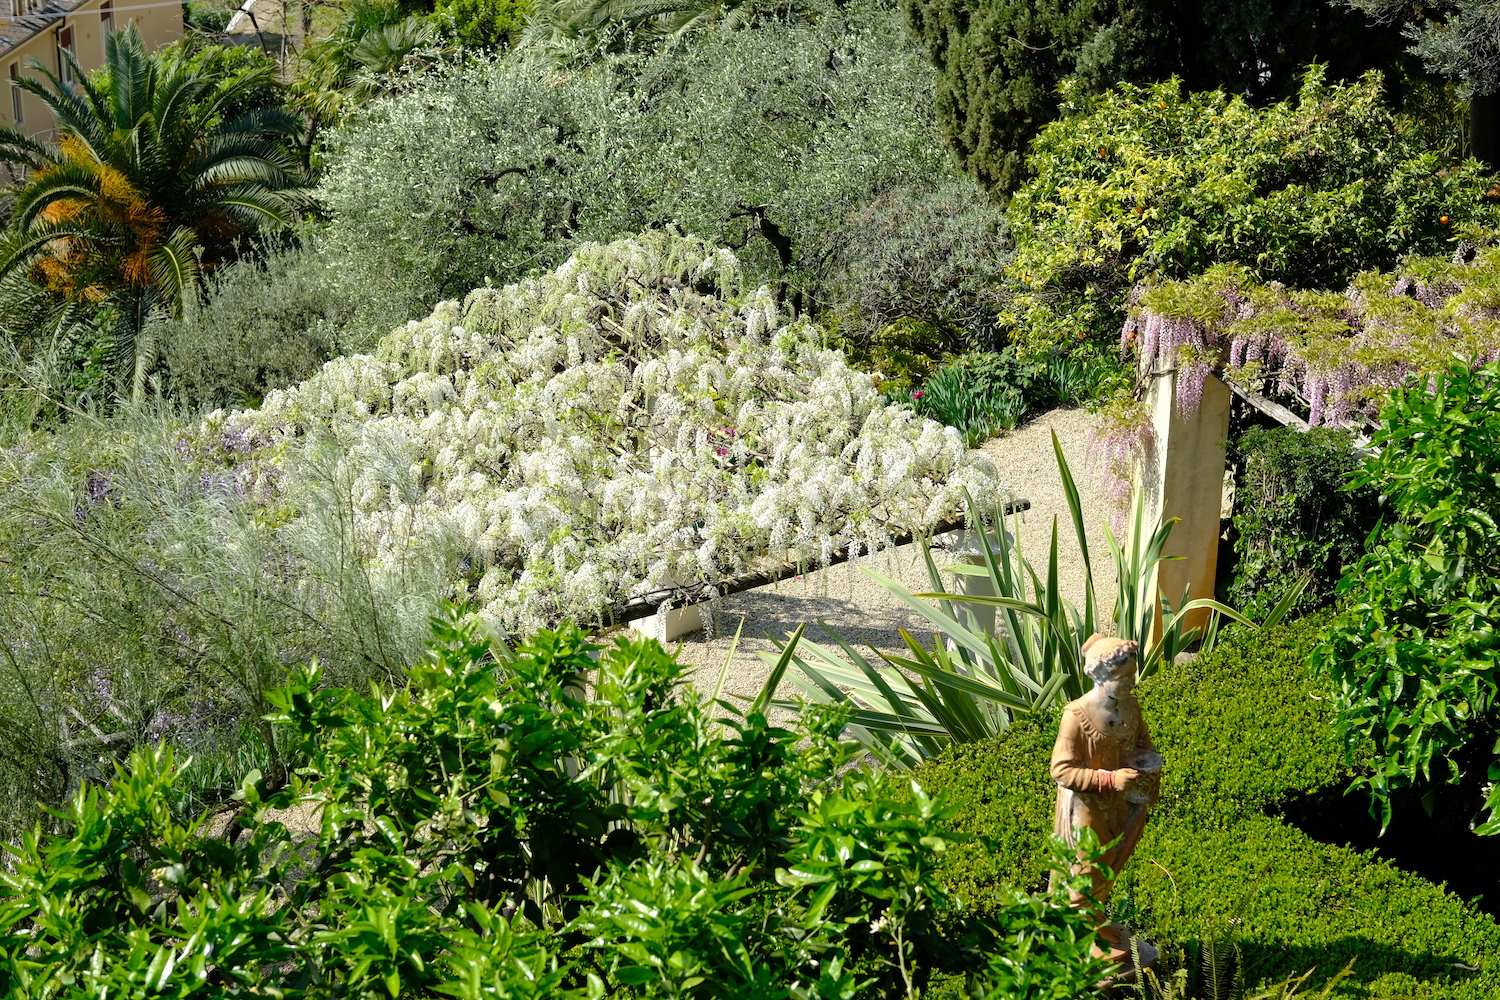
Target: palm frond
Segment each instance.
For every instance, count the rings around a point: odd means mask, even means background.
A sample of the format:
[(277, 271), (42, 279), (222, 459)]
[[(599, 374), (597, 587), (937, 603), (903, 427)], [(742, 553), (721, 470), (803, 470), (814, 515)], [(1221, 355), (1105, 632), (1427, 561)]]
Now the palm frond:
[(40, 223), (25, 231), (13, 233), (0, 247), (0, 278), (10, 274), (35, 259), (38, 254), (54, 241), (72, 239), (86, 242), (94, 240), (100, 235), (96, 229), (85, 225), (50, 223)]
[(27, 60), (28, 69), (42, 77), (26, 76), (13, 81), (13, 85), (38, 97), (46, 104), (59, 131), (73, 136), (86, 147), (94, 158), (102, 162), (106, 160), (110, 129), (101, 127), (87, 101), (43, 64), (34, 58)]
[(216, 131), (223, 136), (241, 135), (298, 137), (304, 132), (304, 125), (300, 118), (280, 108), (257, 108), (246, 112), (220, 125)]
[(244, 184), (232, 189), (218, 193), (213, 200), (214, 206), (227, 212), (249, 230), (254, 231), (265, 227), (282, 228), (294, 224), (297, 218), (296, 201), (285, 193), (268, 191), (249, 184)]
[(53, 146), (10, 126), (0, 125), (0, 161), (19, 165), (31, 170), (58, 163), (56, 150)]
[(188, 227), (178, 227), (165, 242), (151, 251), (148, 264), (158, 300), (168, 305), (174, 313), (179, 311), (182, 300), (189, 292), (197, 289), (200, 277), (200, 268), (195, 251), (198, 245), (196, 235)]
[(235, 188), (248, 184), (256, 184), (271, 192), (302, 186), (300, 178), (283, 165), (254, 154), (243, 154), (235, 156), (227, 156), (194, 171), (190, 194), (207, 193), (211, 195), (215, 189)]
[(28, 230), (36, 224), (39, 216), (50, 206), (60, 201), (71, 199), (91, 200), (99, 196), (99, 175), (94, 169), (68, 161), (48, 169), (45, 176), (34, 178), (20, 190), (12, 207), (11, 229), (22, 231)]

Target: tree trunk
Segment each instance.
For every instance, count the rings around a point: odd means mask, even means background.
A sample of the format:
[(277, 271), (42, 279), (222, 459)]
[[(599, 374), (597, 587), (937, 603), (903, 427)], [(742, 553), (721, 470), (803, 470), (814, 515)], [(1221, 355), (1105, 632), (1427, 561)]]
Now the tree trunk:
[(1500, 172), (1500, 94), (1476, 95), (1470, 98), (1470, 154), (1492, 173)]

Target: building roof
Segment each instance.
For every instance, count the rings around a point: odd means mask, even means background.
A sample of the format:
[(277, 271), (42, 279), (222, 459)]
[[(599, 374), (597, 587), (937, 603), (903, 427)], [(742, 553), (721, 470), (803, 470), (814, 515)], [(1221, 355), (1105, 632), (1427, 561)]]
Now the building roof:
[(47, 0), (30, 13), (20, 16), (0, 16), (0, 56), (7, 54), (28, 40), (49, 29), (63, 16), (85, 6), (91, 0)]

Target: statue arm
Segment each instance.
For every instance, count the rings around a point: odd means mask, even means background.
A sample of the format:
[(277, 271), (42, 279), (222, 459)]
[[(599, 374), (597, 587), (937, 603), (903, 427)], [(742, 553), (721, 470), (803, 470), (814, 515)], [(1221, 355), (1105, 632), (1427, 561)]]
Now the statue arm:
[(1091, 767), (1087, 754), (1088, 739), (1073, 711), (1064, 711), (1050, 764), (1050, 775), (1056, 783), (1075, 792), (1092, 792), (1112, 790), (1113, 780), (1110, 772)]

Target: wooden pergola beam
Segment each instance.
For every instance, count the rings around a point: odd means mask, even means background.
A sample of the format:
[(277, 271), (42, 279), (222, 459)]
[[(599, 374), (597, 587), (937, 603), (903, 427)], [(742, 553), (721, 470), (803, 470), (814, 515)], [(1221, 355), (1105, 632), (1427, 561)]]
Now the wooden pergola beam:
[[(1290, 409), (1263, 396), (1244, 386), (1221, 375), (1220, 377), (1233, 393), (1255, 409), (1265, 414), (1284, 426), (1290, 427), (1299, 432), (1305, 432), (1311, 429), (1310, 424), (1298, 416)], [(1353, 451), (1365, 455), (1374, 455), (1379, 451), (1370, 445), (1370, 440), (1362, 425), (1347, 423), (1340, 425), (1352, 433), (1354, 440)]]

